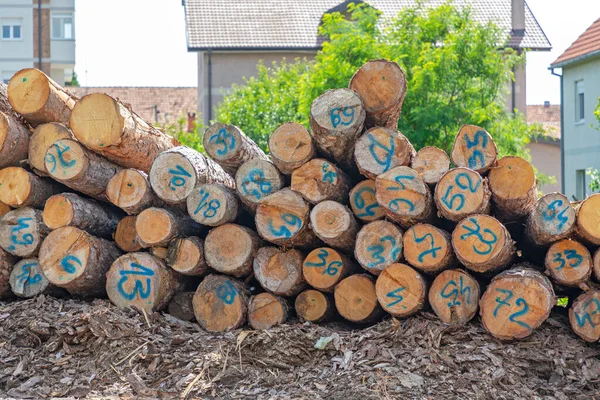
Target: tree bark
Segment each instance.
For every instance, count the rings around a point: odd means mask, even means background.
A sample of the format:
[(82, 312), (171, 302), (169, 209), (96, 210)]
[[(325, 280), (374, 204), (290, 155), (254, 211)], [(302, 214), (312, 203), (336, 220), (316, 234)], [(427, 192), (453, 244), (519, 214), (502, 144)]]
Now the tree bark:
[(187, 210), (189, 215), (197, 222), (201, 224), (214, 227), (235, 221), (240, 212), (239, 201), (237, 196), (232, 190), (221, 184), (203, 184), (196, 187), (187, 198)]
[(17, 264), (17, 258), (8, 253), (1, 249), (0, 250), (0, 299), (8, 298), (12, 296), (10, 285), (10, 275), (16, 262)]
[(407, 138), (401, 133), (394, 128), (373, 127), (366, 132), (357, 140), (354, 150), (354, 158), (359, 171), (364, 176), (369, 179), (374, 179), (379, 175), (399, 166), (410, 166), (415, 155), (415, 149)]
[(0, 111), (0, 169), (11, 165), (18, 166), (28, 159), (28, 152), (30, 136), (30, 131), (15, 118), (10, 114), (4, 113)]
[(566, 238), (571, 236), (575, 228), (576, 220), (576, 215), (575, 210), (565, 195), (558, 193), (550, 193), (540, 198), (529, 215), (526, 224), (526, 238), (538, 246), (546, 246), (552, 243)]
[(248, 322), (251, 327), (256, 330), (267, 330), (275, 326), (283, 324), (287, 320), (289, 307), (287, 303), (283, 298), (267, 293), (261, 293), (251, 298), (248, 304)]
[(307, 129), (301, 124), (294, 122), (287, 122), (278, 127), (270, 136), (268, 143), (270, 156), (272, 161), (281, 172), (286, 175), (291, 175), (294, 170), (302, 166), (315, 157), (316, 153), (315, 147), (311, 136)]
[(186, 321), (193, 321), (195, 318), (193, 308), (192, 299), (193, 301), (194, 292), (187, 292), (179, 292), (174, 295), (168, 306), (167, 312), (171, 315), (181, 320)]
[(21, 207), (6, 214), (0, 221), (0, 247), (13, 255), (24, 258), (36, 256), (42, 242), (51, 230), (44, 224), (41, 211), (28, 207)]
[(48, 172), (46, 169), (45, 162), (46, 152), (51, 145), (60, 140), (65, 139), (72, 139), (73, 135), (69, 128), (62, 124), (53, 122), (40, 125), (35, 129), (29, 140), (28, 159), (30, 165), (39, 176), (48, 176)]
[(289, 297), (297, 294), (304, 289), (305, 285), (302, 273), (302, 265), (304, 257), (303, 253), (295, 249), (287, 251), (283, 251), (275, 247), (262, 247), (257, 252), (253, 262), (253, 267), (254, 275), (256, 279), (264, 289), (276, 295)]
[(343, 318), (349, 321), (359, 323), (371, 323), (376, 321), (381, 318), (383, 312), (378, 302), (375, 285), (371, 276), (364, 274), (357, 274), (348, 277), (341, 281), (335, 288), (334, 293), (335, 305), (338, 312)]
[(9, 115), (13, 118), (17, 120), (20, 124), (24, 126), (30, 131), (34, 130), (29, 123), (17, 112), (13, 108), (10, 104), (8, 98), (8, 92), (6, 83), (0, 82), (0, 112)]
[(497, 148), (490, 134), (483, 128), (473, 125), (463, 125), (460, 129), (455, 140), (450, 156), (453, 163), (458, 167), (464, 167), (469, 168), (483, 175), (491, 168), (496, 165), (497, 153)]
[(451, 236), (448, 232), (429, 224), (416, 224), (407, 230), (403, 236), (403, 250), (406, 261), (412, 266), (420, 271), (430, 274), (436, 274), (443, 270), (456, 265), (457, 261), (452, 247)]
[(169, 243), (167, 256), (166, 260), (168, 265), (175, 271), (184, 275), (199, 276), (205, 275), (209, 269), (205, 259), (204, 252), (204, 243), (200, 237), (191, 236), (186, 238), (178, 238), (174, 239)]
[(350, 189), (348, 176), (342, 170), (326, 160), (317, 158), (310, 161), (297, 169), (292, 173), (291, 182), (291, 189), (301, 194), (304, 199), (313, 204), (327, 200), (331, 200), (345, 203)]
[(450, 159), (444, 150), (431, 146), (420, 148), (413, 159), (411, 167), (416, 170), (423, 180), (426, 183), (432, 186), (437, 184), (441, 178), (450, 169)]
[(397, 263), (391, 265), (382, 272), (377, 279), (375, 287), (378, 301), (385, 311), (394, 316), (404, 318), (414, 314), (423, 308), (426, 300), (427, 292), (427, 284), (424, 278), (416, 270), (405, 264)]
[(480, 287), (477, 281), (465, 271), (459, 269), (445, 270), (437, 276), (433, 282), (429, 291), (428, 300), (433, 310), (440, 320), (445, 323), (457, 326), (465, 326), (477, 313), (480, 296)]
[(275, 166), (271, 162), (263, 160), (250, 160), (243, 164), (238, 170), (235, 176), (236, 187), (236, 191), (241, 201), (250, 211), (255, 212), (262, 199), (280, 190), (285, 184), (283, 176)]
[(330, 246), (352, 254), (355, 245), (355, 241), (359, 226), (352, 212), (345, 206), (337, 202), (327, 200), (316, 205), (313, 209), (310, 214), (311, 227), (317, 237)]
[(492, 194), (492, 201), (494, 208), (494, 214), (499, 220), (507, 222), (520, 220), (530, 214), (537, 202), (537, 183), (534, 170), (530, 163), (520, 157), (514, 156), (509, 156), (498, 159), (497, 166), (490, 170), (488, 180), (489, 184), (489, 188)]
[(385, 268), (401, 259), (403, 246), (402, 231), (395, 225), (388, 221), (383, 220), (379, 221), (375, 221), (363, 226), (356, 236), (356, 246), (354, 252), (355, 257), (359, 264), (366, 270), (378, 276)]
[(191, 219), (188, 215), (172, 209), (163, 209), (153, 207), (145, 210), (137, 216), (135, 228), (137, 232), (138, 241), (142, 247), (146, 248), (153, 247), (166, 247), (171, 240), (177, 237), (184, 237), (198, 235), (204, 231), (203, 227)]
[(22, 260), (15, 264), (10, 275), (10, 286), (13, 293), (20, 298), (32, 298), (38, 295), (43, 294), (58, 296), (63, 295), (63, 290), (49, 283), (48, 279), (42, 274), (37, 258), (27, 258)]
[(353, 212), (357, 218), (363, 222), (371, 222), (383, 218), (384, 214), (383, 210), (377, 202), (376, 195), (376, 185), (375, 180), (364, 180), (359, 183), (350, 190), (349, 195), (349, 201)]
[(569, 310), (569, 319), (572, 330), (581, 338), (587, 342), (598, 342), (600, 339), (600, 291), (596, 289), (585, 292), (574, 301)]
[(589, 197), (579, 204), (576, 210), (576, 226), (575, 231), (578, 237), (587, 243), (594, 245), (600, 245), (600, 213), (597, 212), (600, 208), (600, 194), (594, 194)]
[(569, 287), (577, 287), (586, 290), (589, 288), (587, 284), (591, 276), (593, 268), (593, 260), (591, 254), (585, 246), (575, 240), (565, 239), (554, 243), (549, 248), (545, 258), (546, 273), (556, 283)]
[(337, 313), (332, 295), (323, 293), (317, 290), (310, 289), (301, 293), (296, 297), (295, 306), (296, 314), (300, 320), (307, 321), (315, 323), (326, 322), (331, 320), (335, 317)]
[(144, 210), (151, 207), (165, 207), (166, 205), (155, 193), (152, 189), (147, 174), (142, 171), (134, 169), (122, 169), (111, 178), (106, 188), (106, 196), (111, 203), (120, 208), (130, 215), (136, 215), (140, 213)]
[(434, 197), (439, 216), (454, 222), (458, 222), (470, 215), (477, 214), (489, 214), (491, 193), (488, 187), (488, 182), (487, 178), (483, 178), (476, 172), (467, 168), (455, 168), (450, 170), (442, 176), (435, 189)]
[(58, 184), (51, 180), (38, 177), (24, 169), (19, 167), (8, 167), (0, 170), (0, 201), (11, 207), (23, 207), (28, 206), (40, 209), (44, 207), (46, 200), (55, 194), (63, 192), (65, 190), (64, 186)]
[(207, 276), (198, 287), (193, 299), (193, 306), (196, 319), (201, 327), (208, 332), (220, 332), (229, 331), (237, 328), (245, 323), (247, 314), (247, 298), (244, 292), (244, 288), (241, 282), (229, 277), (214, 274)]
[(11, 211), (11, 208), (7, 205), (1, 202), (0, 203), (0, 218), (4, 216), (6, 214)]
[(128, 216), (121, 219), (118, 224), (114, 236), (114, 240), (117, 246), (122, 250), (126, 252), (136, 252), (142, 249), (142, 246), (139, 241), (137, 233), (136, 226), (137, 216)]
[(251, 229), (235, 224), (226, 224), (211, 230), (207, 236), (204, 245), (205, 256), (207, 264), (215, 270), (221, 273), (234, 276), (239, 278), (247, 276), (251, 273), (253, 260), (260, 246), (261, 241), (257, 234)]
[(320, 247), (309, 253), (302, 265), (302, 274), (307, 283), (314, 288), (323, 292), (333, 292), (335, 286), (343, 279), (355, 273), (358, 273), (360, 269), (356, 263), (348, 256), (331, 248), (325, 247)]

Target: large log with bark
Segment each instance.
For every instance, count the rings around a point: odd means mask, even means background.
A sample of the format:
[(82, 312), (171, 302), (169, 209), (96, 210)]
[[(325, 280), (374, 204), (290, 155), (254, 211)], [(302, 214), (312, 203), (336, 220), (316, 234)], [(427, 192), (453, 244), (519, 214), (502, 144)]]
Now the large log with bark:
[(585, 290), (589, 289), (587, 283), (591, 276), (593, 268), (593, 260), (591, 255), (587, 248), (582, 244), (574, 240), (568, 239), (563, 240), (553, 243), (548, 250), (545, 259), (545, 264), (547, 275), (549, 275), (554, 282), (569, 287), (578, 287)]
[(122, 219), (118, 224), (116, 230), (114, 234), (114, 240), (117, 246), (122, 250), (126, 252), (136, 252), (142, 249), (142, 246), (139, 241), (137, 233), (136, 226), (137, 216), (127, 216)]
[(445, 270), (437, 276), (430, 287), (428, 297), (431, 307), (440, 320), (447, 324), (462, 326), (469, 322), (477, 314), (480, 296), (480, 287), (478, 282), (469, 274), (465, 271), (459, 269)]
[(350, 253), (354, 250), (355, 246), (356, 235), (359, 229), (359, 225), (350, 209), (343, 205), (337, 202), (328, 200), (318, 203), (312, 210), (310, 214), (311, 227), (317, 237), (330, 246), (344, 251)]
[(239, 205), (239, 201), (234, 191), (224, 185), (218, 184), (201, 184), (196, 187), (187, 198), (186, 202), (188, 214), (197, 222), (201, 224), (214, 227), (235, 221), (241, 210)]
[(17, 112), (14, 109), (10, 104), (8, 98), (8, 90), (7, 86), (4, 82), (0, 82), (0, 112), (9, 115), (23, 125), (29, 130), (33, 130), (30, 124)]
[(303, 198), (313, 204), (328, 200), (346, 203), (350, 187), (347, 175), (338, 167), (324, 159), (317, 158), (311, 160), (294, 171), (291, 178), (291, 189), (301, 194)]
[(0, 247), (11, 254), (20, 257), (25, 258), (37, 255), (38, 251), (43, 240), (50, 231), (50, 228), (46, 226), (43, 220), (41, 211), (28, 207), (21, 207), (6, 214), (0, 221)]
[(291, 175), (293, 171), (306, 163), (314, 157), (316, 153), (315, 147), (311, 136), (307, 129), (301, 124), (294, 122), (287, 122), (278, 127), (270, 136), (268, 141), (269, 153), (272, 161), (281, 172), (286, 175)]
[(204, 243), (202, 239), (194, 236), (184, 238), (177, 238), (172, 240), (169, 244), (166, 259), (167, 264), (174, 270), (180, 274), (194, 276), (201, 276), (207, 273), (208, 269), (204, 254)]
[(403, 251), (405, 259), (410, 265), (419, 270), (426, 273), (437, 273), (452, 266), (456, 265), (457, 261), (452, 247), (451, 236), (448, 232), (429, 224), (416, 224), (407, 230), (403, 236)]
[(496, 166), (490, 170), (488, 178), (489, 188), (492, 194), (492, 201), (494, 208), (494, 214), (500, 221), (515, 221), (528, 216), (535, 206), (537, 202), (537, 181), (535, 177), (535, 172), (531, 164), (522, 158), (517, 156), (507, 156), (498, 160)]
[(160, 153), (175, 147), (179, 145), (178, 141), (149, 124), (132, 111), (130, 106), (105, 94), (95, 93), (84, 96), (76, 103), (69, 120), (69, 125), (78, 141), (82, 143), (89, 149), (126, 168), (134, 168), (149, 172), (153, 162)]
[(526, 235), (527, 239), (537, 246), (546, 246), (552, 243), (566, 238), (572, 235), (575, 228), (576, 220), (576, 215), (575, 210), (565, 195), (558, 193), (550, 193), (540, 198), (528, 217), (526, 224)]
[(374, 179), (379, 175), (388, 171), (398, 166), (410, 166), (415, 155), (415, 149), (407, 138), (394, 128), (374, 127), (365, 132), (356, 142), (354, 150), (354, 158), (359, 171), (361, 174), (369, 179)]
[(453, 163), (458, 167), (464, 167), (469, 168), (483, 175), (491, 168), (496, 165), (497, 153), (497, 148), (490, 134), (483, 128), (473, 125), (463, 125), (460, 129), (456, 137), (450, 156)]
[(282, 189), (284, 185), (284, 177), (273, 163), (263, 160), (250, 160), (243, 164), (237, 171), (235, 177), (236, 191), (241, 201), (250, 211), (255, 212), (262, 199)]
[(41, 272), (37, 258), (26, 258), (15, 264), (10, 274), (10, 288), (15, 295), (21, 298), (31, 298), (41, 294), (50, 294), (55, 295), (60, 294), (60, 289), (50, 284), (48, 280)]
[(435, 201), (439, 215), (453, 222), (457, 222), (472, 214), (489, 214), (491, 193), (488, 186), (488, 182), (487, 178), (483, 178), (476, 172), (467, 168), (459, 167), (450, 170), (443, 175), (436, 186), (434, 196)]
[(441, 178), (450, 168), (450, 159), (444, 150), (432, 146), (428, 146), (420, 149), (413, 158), (411, 167), (416, 170), (423, 180), (425, 182), (430, 185), (434, 185), (438, 183)]
[(588, 342), (598, 342), (600, 339), (600, 291), (596, 289), (585, 292), (575, 299), (569, 310), (569, 319), (572, 330), (581, 338)]
[(546, 277), (536, 270), (520, 266), (516, 266), (495, 276), (485, 291), (480, 301), (480, 314), (483, 327), (493, 336), (502, 340), (522, 339), (528, 336), (547, 319), (556, 302), (553, 288), (551, 283)]
[(12, 294), (9, 281), (10, 281), (10, 275), (16, 262), (17, 262), (17, 258), (1, 249), (0, 250), (0, 299), (11, 297)]
[(135, 228), (137, 232), (138, 241), (144, 248), (155, 247), (166, 247), (172, 238), (192, 236), (200, 234), (204, 229), (186, 214), (172, 209), (165, 209), (152, 207), (145, 210), (137, 216)]
[(106, 196), (111, 203), (120, 208), (131, 215), (137, 215), (147, 208), (154, 207), (164, 207), (165, 203), (158, 197), (152, 189), (147, 174), (142, 171), (134, 169), (120, 169), (110, 180), (106, 188)]
[(356, 236), (356, 246), (354, 252), (355, 258), (362, 267), (373, 274), (378, 275), (388, 266), (399, 261), (402, 255), (403, 242), (402, 231), (395, 225), (388, 221), (383, 220), (372, 222), (363, 226)]
[(333, 298), (330, 294), (323, 293), (317, 290), (310, 289), (301, 293), (296, 297), (295, 304), (296, 313), (299, 319), (315, 323), (324, 322), (328, 321), (334, 318), (336, 314), (336, 311)]
[(28, 158), (30, 166), (34, 169), (37, 174), (44, 176), (48, 175), (45, 164), (46, 153), (49, 147), (61, 139), (72, 139), (73, 135), (69, 128), (62, 124), (53, 122), (40, 125), (36, 128), (31, 136), (29, 141)]
[(207, 276), (198, 287), (193, 299), (193, 306), (196, 319), (201, 327), (205, 330), (211, 332), (222, 332), (232, 330), (238, 328), (246, 321), (247, 311), (247, 298), (242, 283), (232, 278), (217, 274)]
[(386, 312), (396, 317), (407, 317), (414, 314), (423, 308), (427, 294), (427, 284), (422, 275), (408, 265), (399, 263), (395, 263), (387, 267), (378, 277), (376, 283), (376, 292), (379, 303)]
[(369, 61), (359, 68), (351, 79), (349, 87), (357, 92), (360, 97), (363, 101), (366, 112), (366, 119), (365, 124), (367, 128), (378, 126), (396, 129), (401, 112), (402, 106), (407, 89), (407, 84), (406, 77), (404, 72), (397, 63), (381, 59)]
[(4, 113), (0, 111), (0, 169), (12, 165), (20, 166), (23, 161), (27, 160), (30, 136), (30, 131), (15, 118), (10, 114)]
[(289, 297), (297, 294), (305, 288), (302, 271), (302, 267), (304, 258), (304, 254), (297, 249), (293, 249), (286, 251), (281, 250), (275, 247), (262, 247), (256, 253), (253, 263), (253, 267), (254, 275), (256, 279), (264, 289), (276, 295)]
[(27, 68), (19, 71), (11, 78), (8, 84), (8, 99), (12, 107), (30, 123), (34, 127), (44, 123), (57, 122), (64, 124), (68, 124), (73, 109), (78, 99), (78, 98), (63, 88), (40, 70), (33, 68)]
[(1, 202), (0, 203), (0, 218), (6, 214), (11, 211), (11, 208), (7, 205)]
[(351, 258), (340, 252), (328, 247), (321, 247), (313, 250), (307, 255), (302, 264), (302, 274), (307, 283), (314, 288), (320, 291), (327, 292), (333, 292), (334, 287), (343, 279), (359, 271), (359, 267)]
[(368, 323), (375, 322), (384, 314), (379, 304), (375, 284), (371, 276), (366, 274), (357, 274), (348, 277), (341, 281), (335, 288), (334, 293), (335, 305), (338, 312), (343, 318), (349, 321), (357, 323)]
[(275, 326), (283, 324), (287, 320), (289, 307), (286, 301), (282, 298), (269, 293), (261, 293), (250, 298), (248, 305), (248, 323), (254, 330), (267, 330)]
[(350, 190), (349, 195), (349, 202), (353, 212), (356, 217), (363, 222), (371, 222), (383, 218), (384, 214), (383, 210), (377, 202), (376, 195), (376, 185), (375, 180), (364, 180), (359, 183)]
[(600, 245), (600, 214), (598, 211), (600, 208), (600, 194), (593, 194), (582, 202), (579, 205), (576, 210), (576, 226), (575, 231), (578, 237), (589, 244), (596, 245)]
[(234, 276), (239, 278), (247, 276), (251, 273), (254, 258), (260, 246), (261, 241), (257, 234), (252, 230), (243, 226), (230, 223), (215, 228), (210, 231), (206, 237), (204, 244), (204, 253), (207, 264), (215, 270), (221, 273)]
[(60, 193), (65, 191), (64, 186), (60, 185), (53, 181), (39, 177), (20, 167), (8, 167), (0, 170), (0, 201), (11, 207), (19, 207), (28, 206), (41, 209), (48, 198), (55, 194)]

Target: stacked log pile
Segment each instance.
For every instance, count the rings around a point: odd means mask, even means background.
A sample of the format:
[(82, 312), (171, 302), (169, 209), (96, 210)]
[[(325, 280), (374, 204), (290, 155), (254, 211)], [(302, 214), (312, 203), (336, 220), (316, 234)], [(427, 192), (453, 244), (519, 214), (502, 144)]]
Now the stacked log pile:
[(588, 342), (600, 340), (600, 257), (600, 194), (591, 196), (575, 208), (562, 193), (538, 196), (533, 166), (516, 155), (499, 158), (492, 135), (479, 126), (465, 125), (458, 132), (450, 155), (435, 146), (416, 149), (397, 128), (407, 87), (404, 72), (394, 63), (376, 59), (357, 70), (348, 87), (325, 92), (311, 104), (310, 129), (291, 121), (277, 128), (269, 139), (270, 155), (265, 154), (239, 127), (216, 122), (206, 130), (203, 140), (207, 155), (184, 146), (143, 120), (126, 104), (99, 92), (77, 99), (35, 68), (19, 71), (0, 92), (0, 297), (31, 297), (43, 294), (89, 297), (106, 296), (118, 307), (131, 307), (147, 312), (165, 310), (182, 319), (195, 320), (207, 331), (228, 331), (247, 323), (256, 330), (283, 323), (291, 316), (316, 323), (342, 318), (357, 324), (374, 323), (387, 314), (401, 319), (429, 309), (447, 324), (464, 325), (479, 314), (482, 325), (494, 337), (505, 340), (525, 338), (549, 317), (559, 295), (569, 298), (569, 319), (575, 333)]

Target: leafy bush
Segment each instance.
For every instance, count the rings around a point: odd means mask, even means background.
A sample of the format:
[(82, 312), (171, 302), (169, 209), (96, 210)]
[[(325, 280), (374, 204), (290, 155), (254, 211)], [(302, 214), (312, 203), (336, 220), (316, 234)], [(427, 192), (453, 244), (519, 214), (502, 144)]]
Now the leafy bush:
[(196, 150), (197, 151), (205, 154), (202, 139), (202, 134), (205, 129), (203, 124), (197, 120), (194, 124), (194, 128), (192, 132), (187, 132), (187, 121), (185, 117), (180, 117), (175, 124), (169, 125), (159, 126), (164, 132), (178, 139), (181, 144)]

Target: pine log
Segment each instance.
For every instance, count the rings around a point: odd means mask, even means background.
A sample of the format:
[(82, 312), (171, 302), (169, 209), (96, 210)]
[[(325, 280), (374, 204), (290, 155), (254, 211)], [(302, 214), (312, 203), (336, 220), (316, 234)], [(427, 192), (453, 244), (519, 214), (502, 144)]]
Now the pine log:
[(380, 318), (383, 313), (378, 301), (375, 284), (371, 276), (364, 274), (356, 274), (343, 279), (335, 288), (334, 293), (335, 305), (338, 312), (343, 318), (352, 322), (361, 323), (369, 323), (374, 322)]
[(503, 340), (521, 339), (528, 336), (547, 319), (556, 302), (554, 291), (551, 282), (543, 275), (534, 269), (517, 266), (495, 276), (481, 298), (480, 303), (480, 314), (482, 323), (485, 329), (494, 337)]
[(16, 119), (12, 115), (4, 113), (0, 111), (0, 169), (12, 165), (19, 166), (23, 161), (28, 159), (28, 152), (30, 136), (29, 130)]
[(40, 175), (45, 176), (49, 175), (45, 165), (45, 159), (48, 148), (56, 142), (62, 139), (72, 139), (73, 135), (69, 128), (64, 125), (59, 123), (52, 122), (40, 125), (35, 129), (29, 140), (28, 158), (30, 166)]
[(11, 207), (19, 207), (28, 206), (42, 209), (47, 199), (53, 195), (64, 191), (64, 187), (50, 180), (39, 177), (20, 167), (8, 167), (0, 170), (0, 201)]
[(465, 271), (459, 269), (445, 270), (437, 276), (433, 282), (430, 288), (428, 297), (430, 305), (435, 313), (442, 322), (458, 326), (465, 326), (477, 313), (480, 296), (480, 287), (477, 281)]
[(435, 208), (430, 190), (415, 170), (405, 166), (396, 167), (385, 173), (378, 176), (376, 180), (376, 197), (386, 216), (397, 223), (405, 229), (419, 222), (430, 222), (434, 220), (435, 216)]
[(168, 306), (167, 312), (171, 315), (181, 320), (186, 321), (191, 321), (195, 319), (192, 300), (193, 301), (194, 292), (179, 292), (174, 295)]
[(489, 214), (491, 193), (488, 187), (488, 180), (480, 175), (476, 172), (467, 168), (459, 167), (450, 170), (441, 177), (435, 189), (434, 197), (438, 212), (440, 216), (453, 222), (457, 222), (472, 214)]
[(268, 141), (269, 153), (273, 162), (282, 174), (291, 175), (293, 171), (306, 163), (314, 157), (316, 153), (315, 147), (311, 136), (307, 129), (301, 124), (294, 122), (287, 122), (278, 127), (270, 136)]
[(376, 187), (375, 180), (364, 180), (352, 188), (349, 194), (349, 201), (353, 212), (357, 218), (363, 222), (371, 222), (383, 218), (384, 214), (383, 210), (377, 202), (376, 195)]
[(114, 240), (117, 246), (122, 250), (126, 252), (137, 252), (143, 248), (139, 242), (136, 227), (137, 216), (127, 216), (122, 219), (118, 224), (114, 236)]
[(203, 145), (205, 150), (209, 157), (215, 161), (225, 170), (233, 175), (241, 165), (247, 161), (257, 159), (268, 160), (267, 156), (259, 146), (242, 131), (239, 127), (232, 125), (217, 122), (208, 127), (203, 136)]
[(393, 316), (403, 318), (414, 314), (423, 308), (427, 294), (427, 285), (421, 274), (406, 264), (396, 263), (387, 267), (378, 277), (376, 283), (376, 290), (377, 298), (383, 309)]
[(296, 297), (295, 306), (296, 314), (300, 320), (317, 323), (330, 321), (335, 316), (336, 312), (333, 299), (331, 295), (323, 293), (317, 290), (309, 289), (301, 293)]
[(569, 319), (572, 330), (581, 338), (588, 342), (598, 342), (600, 339), (600, 290), (589, 290), (581, 295), (574, 301), (569, 310)]
[(166, 247), (152, 247), (148, 249), (148, 253), (154, 257), (161, 260), (162, 261), (166, 262), (167, 257), (168, 253), (168, 248)]
[(206, 237), (204, 244), (204, 253), (207, 264), (215, 270), (221, 273), (234, 276), (239, 278), (247, 276), (251, 273), (252, 269), (253, 260), (260, 246), (261, 241), (257, 234), (252, 230), (246, 227), (230, 223), (215, 228), (210, 231)]
[(593, 267), (593, 260), (591, 255), (585, 246), (575, 240), (567, 239), (553, 243), (548, 250), (545, 259), (545, 265), (547, 274), (557, 283), (569, 287), (578, 287), (585, 290), (589, 289), (586, 282), (591, 278)]
[(73, 109), (69, 124), (76, 138), (91, 150), (99, 153), (111, 161), (127, 168), (135, 168), (148, 173), (156, 157), (162, 152), (178, 146), (178, 141), (149, 124), (132, 111), (130, 106), (105, 94), (99, 93), (94, 93), (85, 96), (79, 100)]
[(600, 213), (597, 211), (600, 210), (600, 194), (593, 194), (582, 202), (579, 205), (576, 210), (576, 226), (575, 231), (578, 237), (584, 241), (593, 245), (600, 245)]
[(403, 236), (403, 250), (405, 259), (410, 265), (419, 270), (426, 273), (437, 273), (441, 271), (457, 264), (451, 242), (451, 236), (448, 232), (429, 224), (416, 224), (407, 230)]
[(205, 330), (211, 332), (222, 332), (235, 329), (243, 325), (246, 320), (247, 312), (247, 300), (242, 283), (232, 278), (214, 274), (206, 277), (198, 287), (193, 299), (193, 306), (196, 319), (201, 327)]
[(166, 247), (171, 240), (176, 237), (184, 237), (196, 235), (201, 233), (203, 229), (200, 225), (191, 219), (188, 215), (172, 209), (165, 209), (153, 207), (145, 210), (137, 216), (135, 228), (137, 232), (138, 241), (143, 248), (156, 247)]
[(298, 193), (286, 188), (272, 194), (263, 199), (257, 209), (255, 220), (258, 234), (264, 239), (279, 246), (298, 247), (304, 247), (314, 245), (319, 242), (314, 233), (309, 226), (309, 217), (310, 209), (308, 205)]
[(6, 214), (11, 211), (11, 208), (7, 205), (1, 202), (0, 203), (0, 218), (4, 216)]
[(346, 203), (350, 187), (348, 177), (342, 170), (326, 160), (318, 158), (311, 160), (294, 171), (291, 178), (291, 189), (301, 194), (303, 198), (313, 204), (328, 200)]
[(275, 326), (283, 324), (287, 320), (289, 307), (287, 303), (283, 298), (267, 293), (261, 293), (250, 298), (248, 305), (248, 322), (251, 327), (256, 330), (267, 330)]
[(121, 169), (121, 168), (100, 156), (87, 150), (79, 143), (71, 139), (61, 139), (49, 147), (46, 153), (45, 162), (45, 167), (50, 176), (56, 180), (75, 190), (94, 198), (106, 200), (105, 192), (109, 182)]
[(307, 255), (302, 265), (302, 274), (307, 283), (314, 288), (324, 292), (333, 292), (335, 286), (343, 279), (355, 273), (359, 272), (359, 267), (351, 258), (342, 253), (327, 247), (321, 247), (315, 249)]
[(201, 238), (193, 236), (185, 238), (178, 238), (174, 239), (169, 243), (166, 261), (171, 268), (177, 272), (184, 275), (199, 276), (206, 274), (208, 267), (204, 255), (204, 243)]
[(537, 202), (537, 183), (534, 170), (530, 163), (518, 156), (507, 156), (498, 160), (496, 166), (490, 170), (488, 178), (489, 188), (492, 194), (492, 201), (494, 208), (494, 214), (500, 221), (516, 221), (530, 214)]
[(477, 214), (466, 218), (458, 223), (452, 234), (452, 245), (457, 258), (465, 266), (472, 271), (480, 273), (490, 273), (495, 272), (510, 266), (516, 255), (516, 246), (505, 226), (493, 217), (487, 215)]
[(337, 202), (328, 200), (319, 203), (313, 209), (310, 214), (311, 227), (317, 237), (330, 246), (351, 253), (354, 249), (356, 236), (359, 226), (353, 214), (349, 208)]
[(28, 130), (32, 131), (33, 129), (29, 123), (17, 112), (13, 108), (10, 104), (8, 100), (8, 87), (4, 82), (0, 82), (0, 112), (9, 115), (13, 118), (17, 120), (21, 125), (25, 126)]
[(180, 146), (164, 152), (157, 156), (153, 164), (149, 175), (152, 188), (159, 198), (170, 204), (185, 204), (187, 198), (197, 185), (207, 183), (218, 183), (223, 184), (231, 188), (235, 188), (235, 183), (232, 177), (222, 169), (220, 165), (196, 151), (188, 147)]
[(356, 240), (356, 245), (354, 253), (356, 259), (362, 267), (373, 274), (378, 275), (388, 266), (399, 261), (402, 255), (403, 240), (402, 235), (402, 231), (394, 224), (384, 220), (379, 221), (375, 221), (363, 226), (357, 235)]
[(374, 179), (379, 175), (388, 171), (398, 166), (410, 166), (412, 161), (415, 156), (415, 149), (407, 138), (401, 133), (394, 128), (374, 127), (365, 132), (357, 141), (354, 150), (354, 158), (359, 171), (361, 174), (369, 179)]
[(106, 295), (106, 274), (112, 264), (121, 253), (114, 243), (91, 235), (84, 231), (77, 228), (68, 226), (60, 228), (50, 232), (40, 247), (39, 256), (39, 263), (44, 274), (51, 284), (65, 289), (73, 295), (88, 297), (101, 297)]
[(122, 169), (115, 174), (110, 180), (106, 188), (106, 196), (111, 203), (120, 208), (130, 215), (137, 215), (147, 208), (154, 207), (165, 207), (165, 203), (158, 197), (152, 189), (147, 175), (142, 171), (134, 169)]
[(37, 258), (27, 258), (22, 260), (15, 264), (10, 275), (10, 286), (13, 293), (20, 298), (32, 298), (42, 294), (59, 294), (59, 289), (49, 283), (48, 279), (42, 274)]
[(453, 163), (458, 167), (467, 167), (483, 175), (491, 168), (496, 165), (497, 153), (497, 148), (490, 134), (483, 128), (473, 125), (463, 125), (460, 129), (456, 137), (450, 156)]
[(450, 159), (445, 151), (436, 147), (428, 146), (420, 149), (413, 158), (411, 167), (416, 170), (426, 184), (433, 185), (438, 183), (441, 178), (450, 168)]
[(197, 222), (201, 224), (214, 227), (235, 221), (240, 212), (239, 201), (237, 196), (232, 190), (221, 184), (201, 184), (196, 187), (187, 198), (187, 210), (189, 215)]
[(38, 251), (43, 240), (51, 230), (44, 224), (41, 211), (28, 207), (23, 207), (14, 210), (6, 214), (0, 221), (0, 246), (6, 251), (16, 256), (25, 258), (37, 255)]
[(365, 124), (367, 128), (378, 126), (396, 129), (401, 112), (402, 106), (407, 89), (407, 84), (406, 77), (404, 72), (397, 63), (385, 60), (371, 60), (360, 67), (351, 79), (349, 87), (357, 92), (360, 97), (363, 101), (366, 112), (366, 119)]
[(17, 260), (18, 259), (1, 249), (0, 250), (0, 299), (12, 297), (12, 294), (10, 286), (10, 275)]
[(593, 259), (593, 268), (592, 266), (593, 272), (593, 277), (594, 277), (596, 281), (600, 281), (600, 248), (594, 252)]
[(262, 199), (280, 190), (284, 185), (284, 180), (283, 176), (275, 166), (271, 162), (263, 160), (250, 160), (242, 165), (237, 171), (235, 176), (236, 190), (243, 204), (252, 211), (256, 211), (258, 205)]
[(566, 238), (572, 235), (575, 228), (576, 218), (575, 210), (565, 195), (558, 193), (550, 193), (540, 198), (528, 217), (526, 224), (526, 238), (538, 246), (546, 246), (552, 243)]
[(289, 297), (297, 294), (305, 288), (302, 271), (302, 267), (304, 258), (304, 254), (298, 250), (294, 249), (286, 251), (281, 250), (275, 247), (262, 247), (257, 252), (253, 262), (253, 267), (254, 275), (256, 279), (264, 289), (276, 295)]
[(8, 84), (8, 98), (10, 103), (13, 108), (35, 127), (43, 123), (56, 122), (68, 124), (73, 109), (78, 99), (78, 98), (60, 86), (40, 70), (33, 68), (27, 68), (19, 71), (11, 78)]
[(366, 115), (361, 98), (352, 89), (328, 90), (312, 102), (310, 110), (310, 132), (316, 146), (325, 156), (344, 168), (352, 166), (352, 159), (355, 143), (362, 133)]
[(73, 226), (84, 230), (92, 234), (106, 239), (110, 239), (114, 233), (120, 220), (124, 217), (123, 213), (116, 209), (94, 200), (81, 197), (73, 193), (64, 193), (50, 197), (46, 203), (43, 213), (43, 218), (45, 225), (51, 229), (56, 229), (65, 226)]

